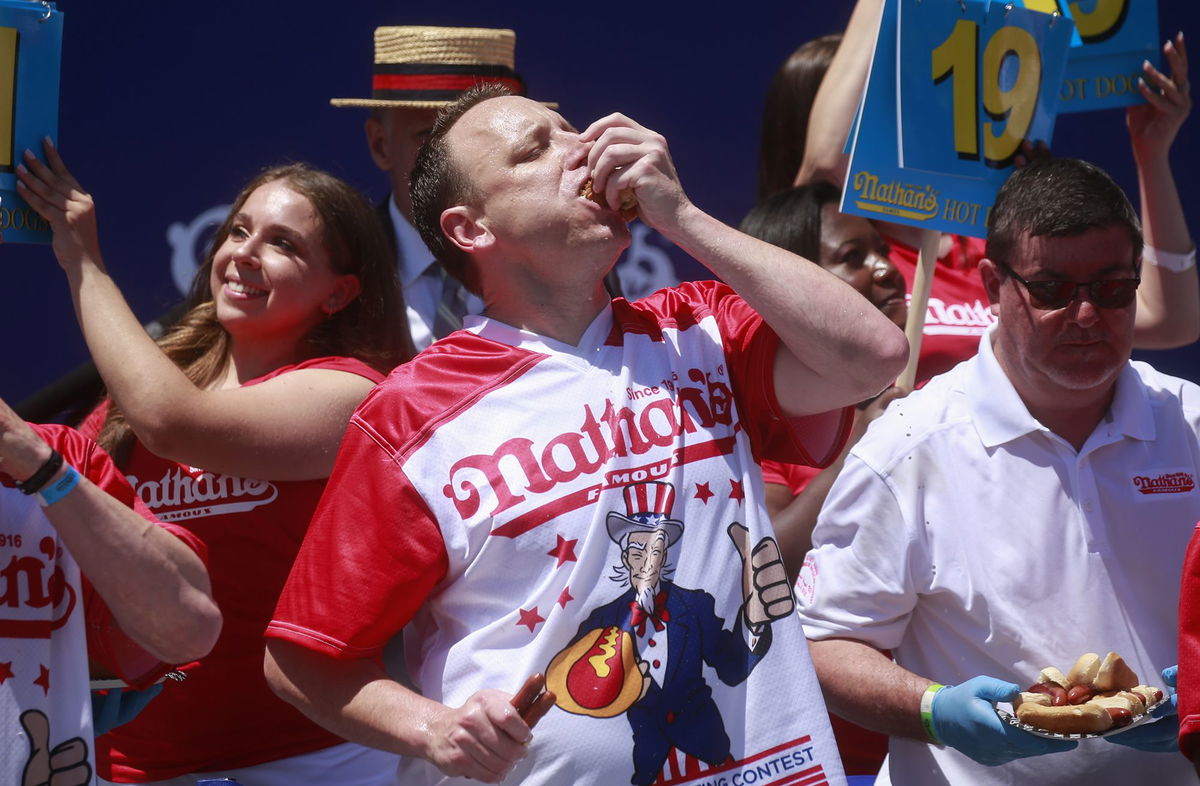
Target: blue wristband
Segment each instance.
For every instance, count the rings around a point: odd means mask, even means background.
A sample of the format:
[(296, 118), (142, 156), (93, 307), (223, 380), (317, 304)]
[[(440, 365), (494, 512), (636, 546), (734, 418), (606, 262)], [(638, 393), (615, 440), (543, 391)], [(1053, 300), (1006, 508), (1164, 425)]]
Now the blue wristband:
[(67, 465), (66, 470), (58, 480), (42, 488), (37, 494), (39, 502), (44, 508), (59, 501), (76, 487), (80, 480), (80, 475), (74, 467)]

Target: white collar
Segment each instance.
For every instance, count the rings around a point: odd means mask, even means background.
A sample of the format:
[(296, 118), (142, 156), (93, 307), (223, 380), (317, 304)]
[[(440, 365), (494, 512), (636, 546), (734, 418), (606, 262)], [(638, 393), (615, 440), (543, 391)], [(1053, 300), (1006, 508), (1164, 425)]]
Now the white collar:
[(518, 328), (485, 315), (467, 315), (464, 319), (464, 327), (479, 336), (515, 347), (537, 352), (587, 358), (604, 347), (611, 332), (613, 321), (611, 302), (606, 304), (584, 331), (577, 345), (573, 346), (549, 337)]
[[(999, 326), (998, 322), (988, 327), (980, 342), (978, 353), (971, 359), (964, 387), (972, 420), (983, 444), (988, 447), (995, 447), (1035, 431), (1049, 432), (1029, 411), (995, 357), (991, 341)], [(1108, 442), (1120, 435), (1145, 440), (1154, 440), (1155, 430), (1153, 414), (1148, 394), (1131, 362), (1126, 361), (1116, 382), (1116, 391), (1108, 411), (1087, 442), (1103, 431)]]

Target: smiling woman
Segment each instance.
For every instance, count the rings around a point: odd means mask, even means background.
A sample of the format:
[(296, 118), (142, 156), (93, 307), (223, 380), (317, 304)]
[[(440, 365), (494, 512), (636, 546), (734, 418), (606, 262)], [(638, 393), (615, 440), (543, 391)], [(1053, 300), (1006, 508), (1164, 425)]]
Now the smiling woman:
[(242, 189), (195, 278), (185, 316), (156, 344), (143, 331), (107, 271), (99, 250), (93, 201), (66, 169), (56, 150), (47, 143), (45, 164), (28, 152), (18, 170), (21, 192), (52, 226), (54, 251), (66, 275), (84, 336), (110, 395), (83, 427), (111, 451), (143, 500), (163, 520), (179, 522), (207, 543), (214, 594), (226, 623), (211, 654), (182, 668), (188, 679), (167, 687), (137, 718), (97, 739), (97, 769), (106, 782), (193, 784), (197, 775), (219, 770), (257, 784), (291, 784), (326, 772), (341, 784), (390, 783), (394, 756), (348, 743), (316, 726), (272, 694), (264, 681), (262, 635), (331, 468), (339, 441), (354, 407), (391, 368), (411, 355), (402, 327), (404, 310), (386, 238), (369, 204), (345, 182), (300, 163), (266, 170)]

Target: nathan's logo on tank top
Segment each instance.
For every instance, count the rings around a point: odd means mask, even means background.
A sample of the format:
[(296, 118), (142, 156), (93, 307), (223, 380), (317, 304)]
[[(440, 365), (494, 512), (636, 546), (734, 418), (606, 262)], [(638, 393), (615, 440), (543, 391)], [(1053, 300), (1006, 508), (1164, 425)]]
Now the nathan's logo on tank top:
[(930, 297), (927, 304), (927, 314), (923, 332), (927, 335), (968, 335), (981, 336), (996, 319), (988, 304), (976, 299), (974, 303), (956, 302), (948, 303), (936, 297)]
[(63, 570), (57, 561), (63, 557), (62, 549), (52, 537), (43, 537), (38, 544), (38, 554), (13, 554), (0, 570), (0, 638), (49, 639), (53, 631), (62, 627), (71, 616), (77, 601), (76, 591), (67, 581)]
[(1153, 476), (1145, 475), (1139, 475), (1132, 478), (1133, 484), (1139, 493), (1143, 495), (1175, 494), (1192, 492), (1195, 487), (1194, 475), (1180, 470), (1179, 472), (1164, 472)]
[(174, 468), (169, 470), (158, 480), (142, 480), (130, 474), (127, 478), (145, 504), (163, 521), (177, 521), (223, 514), (245, 512), (274, 501), (278, 495), (278, 488), (271, 482), (212, 473), (196, 468), (188, 468), (187, 472)]
[[(463, 457), (451, 466), (443, 492), (464, 520), (476, 515), (484, 504), (484, 490), (495, 500), (489, 515), (496, 516), (525, 501), (528, 494), (546, 495), (557, 486), (600, 471), (611, 458), (636, 457), (657, 450), (656, 460), (611, 471), (597, 484), (556, 499), (513, 518), (493, 530), (492, 534), (515, 537), (565, 512), (594, 502), (602, 489), (663, 477), (675, 466), (733, 452), (735, 442), (731, 391), (723, 364), (712, 371), (690, 368), (685, 381), (676, 377), (625, 390), (626, 401), (618, 404), (607, 398), (602, 405), (583, 404), (581, 426), (538, 443), (526, 437), (515, 437), (502, 443), (494, 452)], [(667, 454), (662, 449), (676, 445), (679, 434), (694, 434), (703, 429), (711, 439), (692, 442)]]

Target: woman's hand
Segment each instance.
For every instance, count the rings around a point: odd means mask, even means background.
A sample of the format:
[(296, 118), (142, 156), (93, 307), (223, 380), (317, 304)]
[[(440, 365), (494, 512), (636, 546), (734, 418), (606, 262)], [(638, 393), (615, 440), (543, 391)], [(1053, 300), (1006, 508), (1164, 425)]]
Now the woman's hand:
[(1185, 40), (1182, 31), (1163, 45), (1163, 51), (1170, 73), (1170, 78), (1155, 68), (1147, 61), (1143, 66), (1144, 77), (1139, 80), (1138, 89), (1148, 103), (1127, 108), (1126, 120), (1134, 153), (1139, 160), (1154, 156), (1166, 156), (1178, 132), (1190, 113), (1192, 104), (1188, 76), (1188, 65)]
[(26, 150), (23, 157), (24, 163), (17, 166), (18, 192), (50, 225), (53, 232), (52, 248), (61, 266), (67, 270), (87, 262), (102, 266), (94, 204), (91, 195), (85, 192), (68, 170), (48, 137), (43, 143), (47, 164), (43, 164), (31, 151)]

